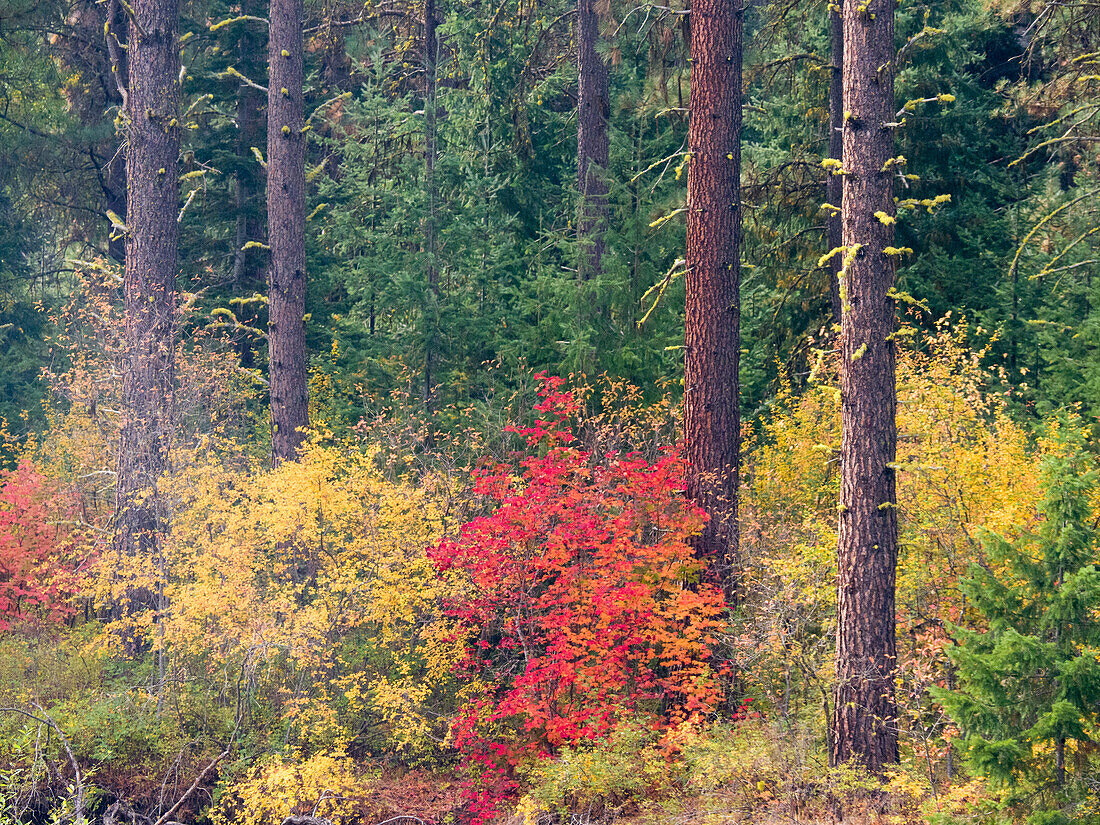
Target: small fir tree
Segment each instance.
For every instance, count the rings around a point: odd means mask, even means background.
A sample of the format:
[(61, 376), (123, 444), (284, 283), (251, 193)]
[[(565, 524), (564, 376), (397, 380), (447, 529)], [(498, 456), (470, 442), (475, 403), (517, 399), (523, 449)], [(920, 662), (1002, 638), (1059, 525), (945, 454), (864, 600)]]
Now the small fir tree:
[(970, 628), (954, 627), (956, 646), (949, 655), (957, 669), (957, 690), (939, 690), (938, 697), (963, 733), (962, 745), (972, 770), (983, 776), (1010, 784), (1024, 778), (1064, 783), (1066, 742), (1091, 742), (1100, 710), (1100, 572), (1095, 565), (1098, 531), (1092, 504), (1100, 480), (1094, 456), (1086, 449), (1084, 436), (1075, 420), (1058, 427), (1054, 434), (1056, 447), (1042, 463), (1041, 478), (1045, 492), (1037, 528), (1013, 542), (993, 533), (984, 538), (985, 562), (972, 564), (969, 577), (959, 584), (980, 620)]

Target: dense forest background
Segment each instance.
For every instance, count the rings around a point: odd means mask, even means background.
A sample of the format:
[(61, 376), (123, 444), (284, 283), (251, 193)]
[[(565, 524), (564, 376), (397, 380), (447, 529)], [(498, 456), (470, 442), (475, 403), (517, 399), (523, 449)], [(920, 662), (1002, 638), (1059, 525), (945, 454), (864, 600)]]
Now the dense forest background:
[[(134, 47), (121, 32), (145, 13), (124, 0), (0, 0), (0, 437), (0, 819), (6, 822), (186, 823), (383, 822), (817, 821), (1100, 822), (1100, 471), (1100, 216), (1100, 18), (1091, 2), (901, 1), (895, 19), (893, 182), (897, 313), (897, 640), (897, 764), (884, 769), (833, 760), (842, 359), (831, 180), (845, 173), (831, 147), (834, 5), (766, 0), (745, 3), (740, 163), (740, 544), (736, 585), (711, 582), (697, 548), (708, 517), (688, 496), (691, 460), (682, 454), (691, 30), (688, 5), (548, 0), (307, 0), (302, 13), (302, 89), (268, 71), (278, 1), (187, 0), (179, 6), (179, 113), (161, 131), (179, 135), (177, 229), (171, 415), (156, 425), (165, 450), (151, 493), (116, 482), (137, 449), (127, 363), (136, 171)], [(285, 237), (268, 229), (280, 134), (302, 136), (305, 312), (270, 302)], [(303, 316), (309, 426), (287, 447), (273, 397), (276, 312)], [(155, 498), (156, 541), (119, 542), (119, 526)], [(604, 72), (606, 109), (593, 120), (577, 54)], [(143, 172), (152, 187), (171, 175), (173, 159)]]

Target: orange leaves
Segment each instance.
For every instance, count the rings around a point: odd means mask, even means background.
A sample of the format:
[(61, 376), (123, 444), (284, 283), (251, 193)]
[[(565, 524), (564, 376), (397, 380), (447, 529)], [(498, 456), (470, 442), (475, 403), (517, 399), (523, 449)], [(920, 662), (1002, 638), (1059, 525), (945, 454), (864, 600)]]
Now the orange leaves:
[[(578, 405), (557, 379), (545, 380), (538, 422), (518, 429), (534, 454), (518, 459), (519, 484), (513, 483), (516, 472), (494, 467), (481, 474), (476, 488), (492, 513), (465, 523), (457, 539), (441, 542), (432, 553), (442, 571), (460, 570), (471, 586), (452, 602), (452, 612), (470, 632), (471, 643), (466, 668), (487, 682), (490, 711), (484, 705), (468, 708), (464, 722), (455, 728), (456, 742), (469, 761), (486, 769), (513, 761), (532, 748), (541, 751), (605, 736), (620, 722), (640, 716), (659, 726), (686, 714), (711, 711), (716, 701), (716, 687), (708, 662), (723, 603), (718, 590), (700, 582), (701, 568), (688, 542), (701, 528), (705, 515), (683, 496), (684, 461), (669, 449), (653, 464), (634, 454), (593, 455), (579, 447), (568, 424)], [(511, 728), (513, 739), (505, 744), (488, 741), (484, 732), (500, 725)]]
[(50, 502), (44, 478), (29, 461), (23, 460), (14, 471), (0, 471), (0, 631), (7, 630), (13, 622), (39, 618), (57, 622), (71, 612), (69, 599), (75, 588), (74, 576), (76, 563), (68, 529), (59, 523), (69, 515), (65, 510), (66, 502)]

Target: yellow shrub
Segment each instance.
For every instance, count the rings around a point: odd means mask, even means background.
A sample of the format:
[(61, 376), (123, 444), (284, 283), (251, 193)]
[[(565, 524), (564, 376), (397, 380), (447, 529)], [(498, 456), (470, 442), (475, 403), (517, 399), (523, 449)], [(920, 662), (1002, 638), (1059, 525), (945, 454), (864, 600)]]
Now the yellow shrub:
[(360, 775), (353, 760), (340, 750), (317, 753), (305, 759), (276, 756), (253, 769), (245, 779), (233, 785), (223, 797), (213, 812), (214, 825), (268, 825), (279, 822), (291, 814), (315, 814), (338, 824), (355, 820), (357, 801), (364, 796), (369, 779)]
[[(988, 528), (1010, 537), (1034, 520), (1038, 495), (1035, 470), (1043, 446), (1033, 447), (1025, 430), (1009, 417), (1002, 398), (984, 391), (989, 378), (961, 335), (944, 330), (918, 347), (899, 346), (897, 480), (900, 549), (897, 576), (898, 639), (902, 702), (911, 718), (928, 711), (926, 689), (943, 676), (944, 621), (960, 621), (963, 604), (955, 580), (981, 553), (979, 533)], [(832, 667), (830, 628), (835, 616), (835, 561), (839, 499), (840, 395), (835, 375), (825, 374), (798, 398), (788, 390), (780, 393), (775, 413), (763, 423), (746, 462), (742, 536), (745, 555), (751, 562), (744, 591), (751, 598), (743, 633), (734, 638), (745, 671), (761, 682), (783, 714), (812, 713), (821, 732)]]
[(300, 460), (263, 472), (195, 460), (172, 480), (171, 492), (177, 507), (168, 549), (171, 566), (168, 595), (173, 608), (166, 624), (167, 645), (177, 654), (207, 661), (212, 650), (251, 679), (261, 665), (287, 668), (279, 701), (289, 724), (315, 747), (332, 747), (346, 742), (346, 721), (369, 713), (385, 722), (393, 748), (422, 756), (444, 737), (446, 722), (426, 709), (454, 684), (451, 674), (461, 649), (440, 609), (447, 582), (439, 578), (424, 550), (441, 536), (448, 490), (432, 478), (418, 483), (389, 481), (375, 467), (375, 450), (312, 444), (305, 447)]

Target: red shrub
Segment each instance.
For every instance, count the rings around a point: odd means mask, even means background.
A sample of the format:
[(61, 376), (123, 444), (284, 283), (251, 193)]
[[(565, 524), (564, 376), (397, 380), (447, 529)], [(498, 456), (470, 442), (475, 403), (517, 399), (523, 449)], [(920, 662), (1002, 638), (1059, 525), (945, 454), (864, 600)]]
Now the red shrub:
[(71, 565), (67, 564), (69, 549), (66, 532), (57, 523), (57, 514), (50, 511), (51, 504), (43, 477), (29, 461), (22, 461), (15, 470), (0, 472), (0, 632), (9, 629), (14, 621), (25, 621), (32, 616), (54, 622), (62, 620), (71, 612), (69, 597), (71, 593)]
[(478, 474), (476, 489), (493, 511), (464, 525), (457, 540), (444, 541), (433, 553), (441, 569), (460, 569), (468, 579), (468, 588), (451, 609), (472, 635), (466, 667), (487, 686), (486, 695), (470, 705), (455, 728), (456, 743), (483, 781), (470, 795), (475, 820), (492, 814), (493, 801), (512, 791), (507, 769), (523, 758), (549, 754), (559, 746), (603, 737), (621, 720), (643, 718), (657, 727), (712, 710), (718, 694), (709, 665), (711, 646), (722, 608), (720, 591), (701, 581), (701, 567), (688, 542), (702, 527), (706, 515), (684, 497), (684, 460), (671, 448), (653, 464), (635, 455), (592, 455), (578, 446), (568, 423), (577, 408), (571, 393), (561, 391), (560, 379), (545, 380), (535, 426), (513, 429), (525, 437), (532, 453), (521, 461), (518, 477), (512, 467), (495, 466)]

